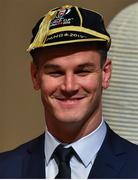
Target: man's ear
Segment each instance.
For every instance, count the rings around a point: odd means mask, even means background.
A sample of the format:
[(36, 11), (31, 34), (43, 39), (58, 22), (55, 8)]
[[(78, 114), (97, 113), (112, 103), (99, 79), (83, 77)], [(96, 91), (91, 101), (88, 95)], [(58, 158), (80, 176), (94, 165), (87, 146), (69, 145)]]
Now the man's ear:
[(31, 63), (30, 67), (32, 82), (33, 82), (33, 86), (35, 90), (39, 90), (40, 89), (40, 85), (39, 74), (37, 66), (33, 63)]
[(104, 64), (102, 70), (103, 71), (102, 74), (102, 87), (105, 89), (107, 89), (109, 86), (110, 81), (112, 72), (112, 64), (111, 60), (107, 59)]

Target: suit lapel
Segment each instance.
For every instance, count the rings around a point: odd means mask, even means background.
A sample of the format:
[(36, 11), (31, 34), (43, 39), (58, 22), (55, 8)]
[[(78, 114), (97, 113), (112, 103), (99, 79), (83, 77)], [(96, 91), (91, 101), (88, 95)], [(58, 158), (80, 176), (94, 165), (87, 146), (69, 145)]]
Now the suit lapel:
[(102, 146), (98, 153), (92, 168), (91, 170), (88, 178), (114, 178), (118, 177), (118, 175), (122, 166), (124, 165), (126, 157), (125, 153), (122, 148), (120, 142), (120, 137), (117, 135), (107, 126), (107, 134), (104, 141)]
[(30, 144), (28, 149), (27, 150), (27, 155), (24, 159), (23, 168), (23, 178), (45, 178), (45, 163), (44, 146), (44, 134), (42, 135)]

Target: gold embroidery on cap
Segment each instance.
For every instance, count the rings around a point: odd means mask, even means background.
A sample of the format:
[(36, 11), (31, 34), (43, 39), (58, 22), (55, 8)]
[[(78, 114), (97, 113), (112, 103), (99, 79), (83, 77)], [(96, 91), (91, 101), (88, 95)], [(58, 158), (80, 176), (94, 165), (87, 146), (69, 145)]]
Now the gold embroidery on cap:
[(44, 44), (47, 38), (49, 30), (49, 27), (51, 22), (55, 17), (58, 11), (61, 9), (71, 8), (73, 6), (69, 5), (65, 5), (58, 9), (49, 11), (45, 16), (41, 23), (39, 27), (39, 29), (33, 42), (32, 42), (27, 50), (28, 51), (30, 51), (36, 47), (41, 47), (42, 45), (43, 44)]

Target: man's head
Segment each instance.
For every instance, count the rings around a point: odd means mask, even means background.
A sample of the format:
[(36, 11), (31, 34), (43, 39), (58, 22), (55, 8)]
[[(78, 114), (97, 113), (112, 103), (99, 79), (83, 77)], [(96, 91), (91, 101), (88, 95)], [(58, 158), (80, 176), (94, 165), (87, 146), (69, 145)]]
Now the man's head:
[[(64, 6), (64, 7), (56, 9), (52, 11), (36, 25), (37, 29), (33, 35), (33, 38), (29, 50), (33, 58), (33, 62), (31, 66), (31, 71), (34, 88), (41, 91), (41, 97), (45, 109), (46, 123), (49, 130), (55, 136), (62, 134), (65, 129), (66, 132), (72, 130), (77, 132), (81, 129), (84, 136), (90, 131), (95, 129), (101, 121), (101, 105), (102, 89), (108, 88), (111, 74), (111, 61), (107, 59), (107, 52), (110, 46), (110, 37), (104, 27), (101, 16), (95, 12), (76, 7), (68, 6)], [(91, 24), (90, 21), (94, 20)], [(63, 131), (60, 130), (64, 127)]]

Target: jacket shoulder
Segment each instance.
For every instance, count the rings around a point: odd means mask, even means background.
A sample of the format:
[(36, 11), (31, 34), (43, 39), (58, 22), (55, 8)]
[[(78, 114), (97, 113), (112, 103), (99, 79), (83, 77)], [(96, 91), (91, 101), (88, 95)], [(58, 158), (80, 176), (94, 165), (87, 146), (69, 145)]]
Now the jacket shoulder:
[(11, 150), (10, 150), (3, 152), (0, 153), (0, 162), (1, 160), (1, 159), (12, 156), (13, 155), (17, 155), (18, 157), (18, 153), (20, 155), (21, 154), (27, 150), (29, 150), (30, 147), (34, 146), (40, 142), (44, 139), (44, 134), (41, 134), (41, 135), (31, 140), (26, 142)]
[(127, 140), (122, 137), (121, 137), (110, 129), (109, 132), (110, 134), (108, 139), (110, 142), (110, 148), (112, 148), (112, 152), (119, 161), (120, 163), (124, 164), (119, 174), (118, 174), (120, 178), (138, 178), (138, 145), (135, 144)]
[(25, 143), (14, 149), (9, 151), (0, 153), (0, 178), (8, 178), (12, 177), (21, 178), (22, 171), (21, 173), (22, 168), (21, 168), (25, 158), (27, 158), (29, 153), (31, 153), (30, 151), (32, 150), (34, 152), (38, 151), (39, 152), (43, 148), (44, 140), (44, 134), (43, 134), (38, 137)]
[(116, 150), (116, 149), (120, 150), (120, 149), (125, 151), (126, 152), (131, 153), (129, 152), (133, 151), (137, 153), (138, 153), (138, 145), (131, 142), (117, 134), (111, 129), (108, 127), (108, 138), (109, 136), (108, 141), (109, 139), (111, 146), (114, 147), (112, 148)]

